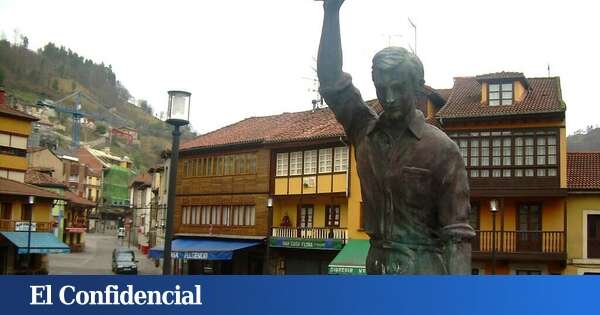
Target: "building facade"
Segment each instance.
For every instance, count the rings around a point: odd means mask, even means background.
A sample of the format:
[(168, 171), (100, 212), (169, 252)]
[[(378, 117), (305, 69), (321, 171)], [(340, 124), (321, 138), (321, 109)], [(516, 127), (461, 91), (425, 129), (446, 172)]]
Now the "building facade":
[[(471, 223), (477, 234), (472, 244), (473, 274), (562, 274), (566, 264), (566, 244), (567, 216), (566, 207), (567, 167), (565, 113), (566, 109), (562, 98), (559, 78), (526, 78), (522, 73), (502, 72), (470, 77), (456, 77), (445, 106), (435, 114), (436, 122), (458, 145), (466, 166), (471, 190)], [(496, 200), (498, 205), (496, 213), (491, 211), (491, 200)], [(491, 225), (495, 218), (496, 226)]]
[(576, 275), (600, 275), (600, 152), (569, 152), (568, 157), (568, 194), (567, 203), (568, 215), (567, 219), (568, 225), (567, 245), (568, 263), (565, 273)]

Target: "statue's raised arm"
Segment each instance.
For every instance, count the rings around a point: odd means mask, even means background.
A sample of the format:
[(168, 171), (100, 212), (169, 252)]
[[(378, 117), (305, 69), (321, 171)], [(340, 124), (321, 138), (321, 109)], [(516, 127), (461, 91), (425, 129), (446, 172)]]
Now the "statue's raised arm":
[(341, 81), (343, 60), (341, 42), (340, 27), (339, 12), (344, 0), (325, 0), (323, 5), (324, 7), (324, 18), (318, 56), (318, 76), (322, 87), (330, 87)]
[(320, 86), (320, 92), (327, 104), (335, 114), (338, 121), (344, 128), (348, 137), (352, 141), (365, 129), (369, 121), (377, 116), (365, 104), (359, 92), (352, 84), (352, 80), (350, 76), (342, 71), (343, 59), (341, 44), (340, 23), (339, 13), (344, 0), (324, 0), (324, 19), (317, 63), (317, 69)]

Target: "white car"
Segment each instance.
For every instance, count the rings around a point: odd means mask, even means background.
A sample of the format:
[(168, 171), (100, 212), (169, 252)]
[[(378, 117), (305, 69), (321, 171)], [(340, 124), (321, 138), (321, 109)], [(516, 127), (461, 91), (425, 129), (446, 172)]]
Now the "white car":
[(125, 234), (125, 228), (121, 227), (117, 229), (119, 230), (118, 231), (117, 234), (118, 238), (124, 238)]

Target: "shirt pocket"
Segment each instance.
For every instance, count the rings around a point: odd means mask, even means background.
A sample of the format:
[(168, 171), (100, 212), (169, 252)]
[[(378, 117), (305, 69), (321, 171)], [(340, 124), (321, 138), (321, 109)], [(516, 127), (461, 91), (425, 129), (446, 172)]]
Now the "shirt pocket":
[(431, 194), (431, 171), (426, 169), (411, 167), (403, 167), (402, 177), (402, 181), (404, 185), (405, 196), (407, 204), (414, 207), (421, 208), (427, 204)]

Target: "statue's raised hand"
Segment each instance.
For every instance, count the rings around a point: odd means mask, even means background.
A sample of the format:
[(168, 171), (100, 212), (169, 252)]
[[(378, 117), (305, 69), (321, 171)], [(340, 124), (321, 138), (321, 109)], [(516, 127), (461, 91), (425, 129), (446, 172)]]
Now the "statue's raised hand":
[(324, 1), (324, 8), (327, 10), (331, 9), (335, 9), (339, 10), (342, 5), (345, 1), (346, 0), (322, 0), (320, 1)]

